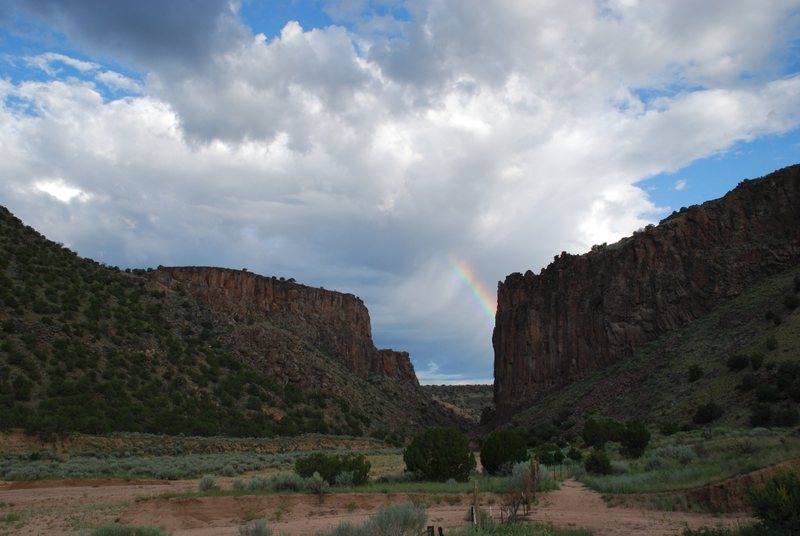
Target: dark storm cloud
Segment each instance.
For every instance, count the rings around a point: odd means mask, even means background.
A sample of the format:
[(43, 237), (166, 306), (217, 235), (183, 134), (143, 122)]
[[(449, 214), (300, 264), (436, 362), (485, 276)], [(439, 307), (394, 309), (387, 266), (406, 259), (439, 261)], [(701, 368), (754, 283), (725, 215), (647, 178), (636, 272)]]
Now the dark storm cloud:
[[(95, 0), (34, 0), (18, 6), (19, 13), (28, 15), (60, 31), (90, 54), (131, 61), (138, 67), (146, 70), (167, 64), (171, 67), (181, 66), (190, 68), (203, 64), (212, 52), (219, 52), (250, 34), (238, 18), (234, 4), (227, 0), (138, 0), (134, 2)], [(0, 21), (4, 16), (0, 8)]]

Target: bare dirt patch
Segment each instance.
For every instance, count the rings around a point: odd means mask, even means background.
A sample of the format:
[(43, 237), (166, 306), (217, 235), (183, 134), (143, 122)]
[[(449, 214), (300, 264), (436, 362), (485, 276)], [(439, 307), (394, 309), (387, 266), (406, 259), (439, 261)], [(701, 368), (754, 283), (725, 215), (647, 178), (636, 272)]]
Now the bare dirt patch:
[[(276, 531), (299, 535), (307, 535), (342, 522), (362, 523), (375, 512), (380, 505), (410, 501), (428, 504), (428, 524), (450, 528), (465, 526), (471, 497), (465, 494), (347, 493), (325, 495), (321, 501), (315, 495), (299, 494), (225, 497), (157, 498), (162, 495), (197, 490), (197, 479), (168, 482), (94, 480), (90, 481), (52, 481), (47, 484), (0, 483), (0, 511), (19, 515), (18, 521), (0, 524), (0, 534), (69, 534), (81, 529), (115, 521), (164, 527), (177, 536), (236, 535), (240, 525), (252, 519), (265, 518)], [(541, 494), (528, 519), (564, 528), (586, 528), (598, 536), (611, 536), (637, 534), (678, 535), (686, 527), (746, 524), (753, 521), (745, 515), (714, 516), (707, 514), (677, 512), (659, 512), (627, 507), (609, 507), (599, 495), (572, 479), (563, 483), (560, 490)], [(499, 520), (502, 496), (482, 493), (481, 506)], [(221, 479), (217, 482), (225, 488), (230, 487), (230, 480)]]
[(638, 535), (645, 534), (655, 536), (680, 535), (687, 526), (694, 529), (704, 526), (714, 527), (718, 526), (733, 527), (739, 525), (750, 524), (754, 521), (746, 514), (720, 516), (708, 514), (680, 512), (666, 512), (624, 507), (609, 507), (602, 499), (600, 494), (590, 490), (576, 480), (567, 480), (561, 484), (561, 489), (541, 495), (539, 506), (534, 509), (529, 519), (550, 524), (562, 528), (583, 528), (589, 530), (596, 536)]

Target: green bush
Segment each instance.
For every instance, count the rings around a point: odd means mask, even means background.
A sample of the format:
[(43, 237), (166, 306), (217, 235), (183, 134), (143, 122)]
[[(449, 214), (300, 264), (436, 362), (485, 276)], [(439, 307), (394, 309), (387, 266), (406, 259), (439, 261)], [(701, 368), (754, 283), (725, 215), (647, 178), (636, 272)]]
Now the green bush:
[(547, 465), (554, 465), (556, 462), (555, 457), (555, 453), (560, 451), (559, 447), (553, 443), (545, 443), (536, 447), (533, 452), (534, 456), (539, 459), (540, 463)]
[(622, 447), (622, 451), (625, 456), (631, 458), (637, 458), (641, 457), (650, 441), (651, 435), (644, 423), (637, 421), (628, 421), (621, 433), (620, 442)]
[(307, 478), (317, 472), (329, 483), (335, 483), (337, 475), (346, 472), (352, 473), (352, 485), (362, 485), (367, 482), (371, 465), (364, 455), (328, 455), (321, 453), (314, 453), (295, 460), (295, 470), (302, 478)]
[(729, 357), (726, 362), (727, 369), (734, 371), (738, 371), (742, 370), (748, 366), (749, 362), (749, 356), (742, 354), (734, 354)]
[(767, 427), (772, 424), (773, 412), (772, 404), (761, 402), (763, 403), (757, 403), (752, 406), (749, 422), (752, 427)]
[(693, 416), (693, 422), (700, 425), (709, 423), (717, 419), (722, 416), (723, 412), (721, 407), (713, 401), (708, 401), (708, 402), (699, 406)]
[(800, 416), (796, 407), (792, 406), (785, 406), (776, 411), (773, 422), (775, 426), (782, 427), (791, 427), (797, 425), (800, 420)]
[(587, 458), (585, 459), (584, 464), (586, 471), (590, 473), (607, 475), (612, 473), (612, 468), (610, 460), (604, 449), (594, 448)]
[(348, 522), (343, 522), (335, 527), (317, 532), (314, 536), (416, 536), (423, 533), (427, 519), (425, 507), (406, 502), (379, 507), (378, 511), (365, 524), (358, 526)]
[(508, 430), (502, 431), (492, 432), (485, 441), (480, 452), (481, 462), (486, 471), (492, 474), (497, 474), (511, 469), (510, 468), (511, 464), (527, 459), (527, 445), (526, 440), (519, 432)]
[(577, 462), (581, 461), (583, 456), (580, 450), (579, 450), (574, 447), (570, 447), (569, 451), (567, 453), (567, 457), (572, 460)]
[(198, 484), (198, 490), (202, 492), (208, 491), (213, 489), (216, 487), (214, 475), (204, 475), (200, 480)]
[(305, 479), (304, 484), (305, 489), (309, 492), (317, 494), (322, 495), (328, 491), (330, 486), (327, 480), (322, 477), (318, 472), (314, 472), (311, 476)]
[(793, 294), (789, 294), (791, 295), (786, 295), (783, 299), (783, 303), (784, 307), (790, 311), (794, 311), (800, 304), (800, 298)]
[(764, 361), (764, 355), (760, 353), (755, 353), (750, 356), (750, 362), (751, 366), (754, 371), (759, 369), (762, 365)]
[(696, 364), (689, 367), (688, 373), (688, 378), (689, 382), (693, 382), (699, 380), (703, 375), (703, 370), (701, 366)]
[(546, 442), (554, 441), (561, 433), (561, 428), (550, 422), (545, 422), (534, 425), (530, 430), (528, 434), (528, 441), (530, 446), (534, 447)]
[(736, 388), (742, 392), (747, 392), (755, 388), (758, 384), (758, 380), (757, 376), (751, 373), (748, 373), (743, 376), (740, 382)]
[(340, 473), (335, 477), (335, 485), (341, 487), (349, 487), (353, 486), (353, 471), (344, 471)]
[(431, 428), (417, 435), (405, 450), (403, 456), (408, 471), (421, 473), (428, 480), (445, 481), (451, 478), (461, 481), (466, 481), (470, 473), (476, 466), (476, 462), (470, 450), (467, 437), (456, 428)]
[(303, 477), (295, 473), (277, 473), (269, 477), (269, 488), (275, 491), (299, 491), (303, 489)]
[(781, 471), (768, 481), (764, 486), (750, 489), (747, 495), (747, 503), (752, 509), (755, 516), (760, 521), (760, 525), (767, 529), (779, 530), (788, 535), (797, 535), (800, 527), (800, 477), (796, 471)]
[(378, 536), (416, 536), (424, 530), (427, 519), (426, 507), (409, 503), (401, 503), (396, 505), (381, 506), (373, 517), (368, 521), (364, 527), (366, 534)]
[(585, 422), (582, 436), (587, 445), (593, 447), (603, 448), (608, 441), (616, 441), (621, 435), (624, 425), (616, 421), (609, 419), (599, 419), (592, 417)]

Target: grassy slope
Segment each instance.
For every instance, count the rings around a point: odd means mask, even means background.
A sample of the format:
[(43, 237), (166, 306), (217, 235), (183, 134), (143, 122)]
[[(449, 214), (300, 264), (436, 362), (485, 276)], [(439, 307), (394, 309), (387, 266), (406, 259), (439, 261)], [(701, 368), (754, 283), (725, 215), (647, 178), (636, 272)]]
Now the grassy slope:
[(143, 274), (123, 272), (77, 256), (74, 252), (46, 239), (0, 206), (0, 430), (17, 426), (41, 434), (69, 431), (92, 433), (123, 431), (201, 435), (265, 436), (317, 432), (361, 435), (362, 431), (379, 426), (346, 400), (325, 394), (304, 392), (295, 385), (280, 386), (236, 357), (227, 344), (231, 325), (188, 296), (156, 290)]
[[(545, 397), (530, 409), (515, 416), (511, 424), (527, 430), (535, 424), (556, 419), (563, 422), (568, 436), (578, 433), (582, 420), (593, 413), (623, 420), (636, 418), (652, 424), (671, 423), (686, 427), (692, 426), (692, 418), (698, 406), (712, 399), (724, 409), (724, 413), (716, 423), (734, 426), (747, 426), (758, 388), (744, 392), (737, 388), (746, 374), (752, 375), (757, 384), (775, 383), (779, 370), (772, 363), (800, 360), (800, 307), (790, 312), (782, 303), (784, 296), (794, 294), (794, 278), (800, 276), (800, 266), (762, 281), (688, 326), (647, 345), (628, 358)], [(755, 371), (750, 366), (739, 372), (729, 370), (725, 362), (732, 354), (763, 354), (765, 364)], [(688, 371), (693, 364), (701, 367), (704, 375), (693, 383), (688, 380)], [(774, 407), (796, 408), (797, 404), (785, 395), (773, 403)], [(781, 316), (780, 326), (764, 318), (768, 310)]]

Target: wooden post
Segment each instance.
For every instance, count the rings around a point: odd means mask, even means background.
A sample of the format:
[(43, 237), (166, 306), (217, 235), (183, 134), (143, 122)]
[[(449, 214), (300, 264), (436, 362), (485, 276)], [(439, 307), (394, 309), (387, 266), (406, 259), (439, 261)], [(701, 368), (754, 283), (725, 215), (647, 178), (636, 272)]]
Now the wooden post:
[(473, 503), (474, 521), (473, 525), (477, 526), (480, 530), (480, 516), (478, 506), (479, 508), (478, 499), (478, 483), (476, 479), (473, 482), (474, 485), (473, 490)]

